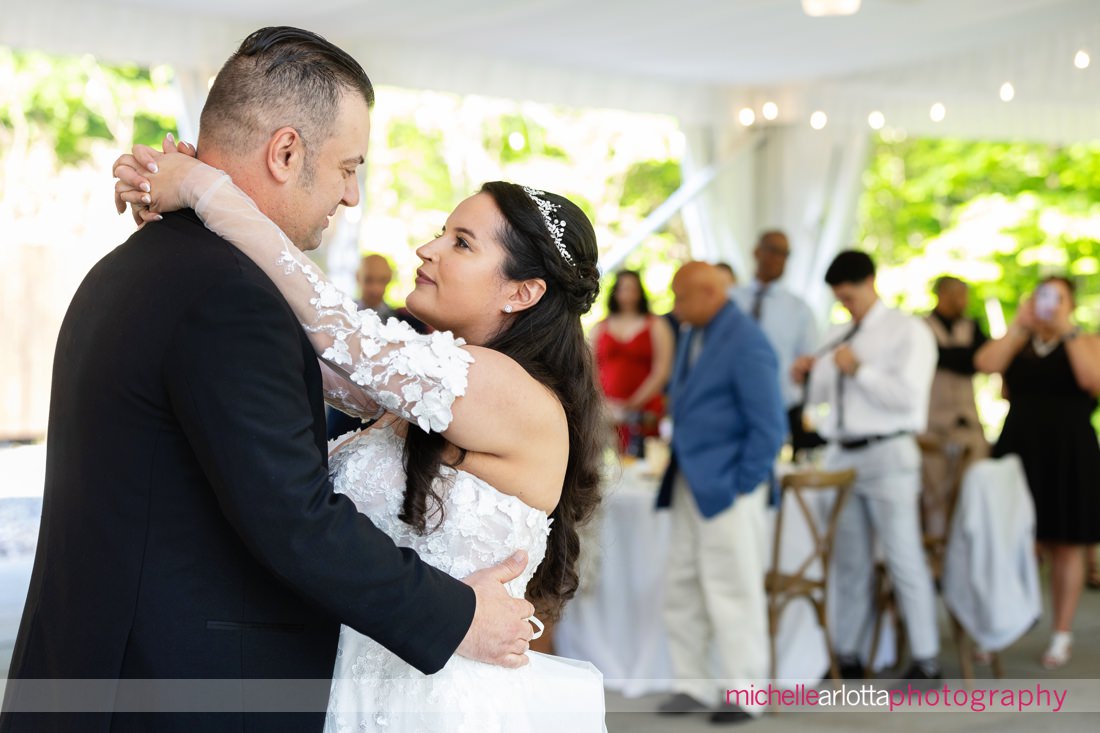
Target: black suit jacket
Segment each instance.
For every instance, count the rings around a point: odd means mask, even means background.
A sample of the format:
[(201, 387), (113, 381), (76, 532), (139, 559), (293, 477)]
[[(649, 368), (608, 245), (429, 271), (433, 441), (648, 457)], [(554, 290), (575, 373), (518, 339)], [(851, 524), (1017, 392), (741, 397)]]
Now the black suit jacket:
[[(77, 291), (60, 331), (54, 364), (43, 515), (31, 584), (14, 652), (0, 731), (212, 730), (320, 731), (341, 621), (370, 636), (425, 673), (440, 669), (466, 634), (474, 612), (473, 590), (398, 548), (329, 483), (320, 372), (311, 346), (277, 287), (250, 261), (185, 210), (141, 230), (97, 264)], [(68, 717), (12, 714), (11, 708), (39, 705), (44, 685), (16, 680), (59, 680), (48, 694), (69, 696), (60, 679), (319, 679), (296, 705), (309, 714), (138, 717), (118, 712)], [(219, 704), (264, 708), (267, 703), (235, 684)]]

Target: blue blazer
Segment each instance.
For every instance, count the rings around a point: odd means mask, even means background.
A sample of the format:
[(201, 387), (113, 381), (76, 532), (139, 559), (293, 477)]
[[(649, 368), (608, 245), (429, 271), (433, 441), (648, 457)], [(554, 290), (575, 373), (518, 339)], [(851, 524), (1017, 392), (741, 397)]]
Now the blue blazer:
[(774, 461), (787, 433), (787, 420), (779, 384), (778, 359), (760, 327), (730, 301), (704, 329), (703, 348), (694, 367), (688, 373), (687, 362), (693, 331), (681, 335), (670, 389), (671, 413), (673, 420), (672, 459), (663, 481), (657, 507), (670, 506), (672, 483), (677, 471), (682, 472), (704, 517), (710, 518), (730, 507), (738, 496), (751, 491), (772, 475)]

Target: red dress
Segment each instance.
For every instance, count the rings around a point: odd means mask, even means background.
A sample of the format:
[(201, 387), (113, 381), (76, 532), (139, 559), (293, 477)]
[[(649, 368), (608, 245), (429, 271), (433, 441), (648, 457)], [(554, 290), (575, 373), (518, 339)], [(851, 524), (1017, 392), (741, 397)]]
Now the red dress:
[[(652, 366), (654, 350), (652, 335), (653, 316), (647, 318), (646, 325), (629, 341), (621, 341), (611, 334), (606, 322), (602, 326), (595, 345), (596, 363), (602, 390), (610, 400), (626, 401), (649, 376)], [(664, 412), (664, 395), (658, 394), (649, 400), (643, 408), (641, 418), (642, 434), (647, 435), (657, 435), (657, 424)], [(630, 439), (630, 425), (619, 426), (621, 448), (625, 450)]]

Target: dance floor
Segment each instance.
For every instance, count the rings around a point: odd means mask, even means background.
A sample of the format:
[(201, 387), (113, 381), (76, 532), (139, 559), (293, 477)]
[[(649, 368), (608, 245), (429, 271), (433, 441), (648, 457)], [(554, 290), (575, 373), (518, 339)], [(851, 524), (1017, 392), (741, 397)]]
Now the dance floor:
[[(29, 578), (40, 508), (44, 450), (40, 447), (0, 448), (0, 668), (6, 675)], [(958, 713), (815, 712), (811, 713), (771, 713), (747, 725), (753, 731), (879, 731), (883, 729), (943, 733), (962, 731), (1001, 731), (1031, 733), (1040, 730), (1056, 733), (1100, 730), (1100, 713), (1047, 713), (1043, 714), (972, 712)], [(1091, 697), (1091, 708), (1100, 709), (1100, 591), (1085, 591), (1076, 620), (1074, 655), (1068, 667), (1052, 672), (1040, 669), (1037, 660), (1048, 639), (1049, 619), (1046, 613), (1035, 628), (1002, 654), (1006, 679), (1029, 680), (1055, 688), (1062, 679), (1068, 688), (1082, 690)], [(702, 714), (667, 718), (653, 713), (665, 695), (651, 695), (628, 699), (614, 692), (608, 692), (608, 733), (672, 733), (717, 730)], [(941, 656), (945, 678), (959, 677), (958, 658), (941, 608), (941, 636), (944, 646)], [(988, 667), (976, 667), (979, 677), (991, 677)]]

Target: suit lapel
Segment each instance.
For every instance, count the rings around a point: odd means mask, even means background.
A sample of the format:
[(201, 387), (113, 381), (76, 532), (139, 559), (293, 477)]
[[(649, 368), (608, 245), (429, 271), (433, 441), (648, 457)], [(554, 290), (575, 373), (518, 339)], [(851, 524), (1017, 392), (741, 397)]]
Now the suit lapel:
[[(708, 377), (714, 375), (720, 366), (714, 363), (719, 352), (717, 342), (721, 341), (725, 332), (735, 315), (735, 307), (731, 302), (726, 305), (704, 329), (704, 333), (702, 350), (695, 364), (686, 377), (681, 376), (681, 382), (678, 396), (682, 400), (686, 398), (707, 381)], [(686, 368), (687, 354), (683, 355), (683, 363)]]

